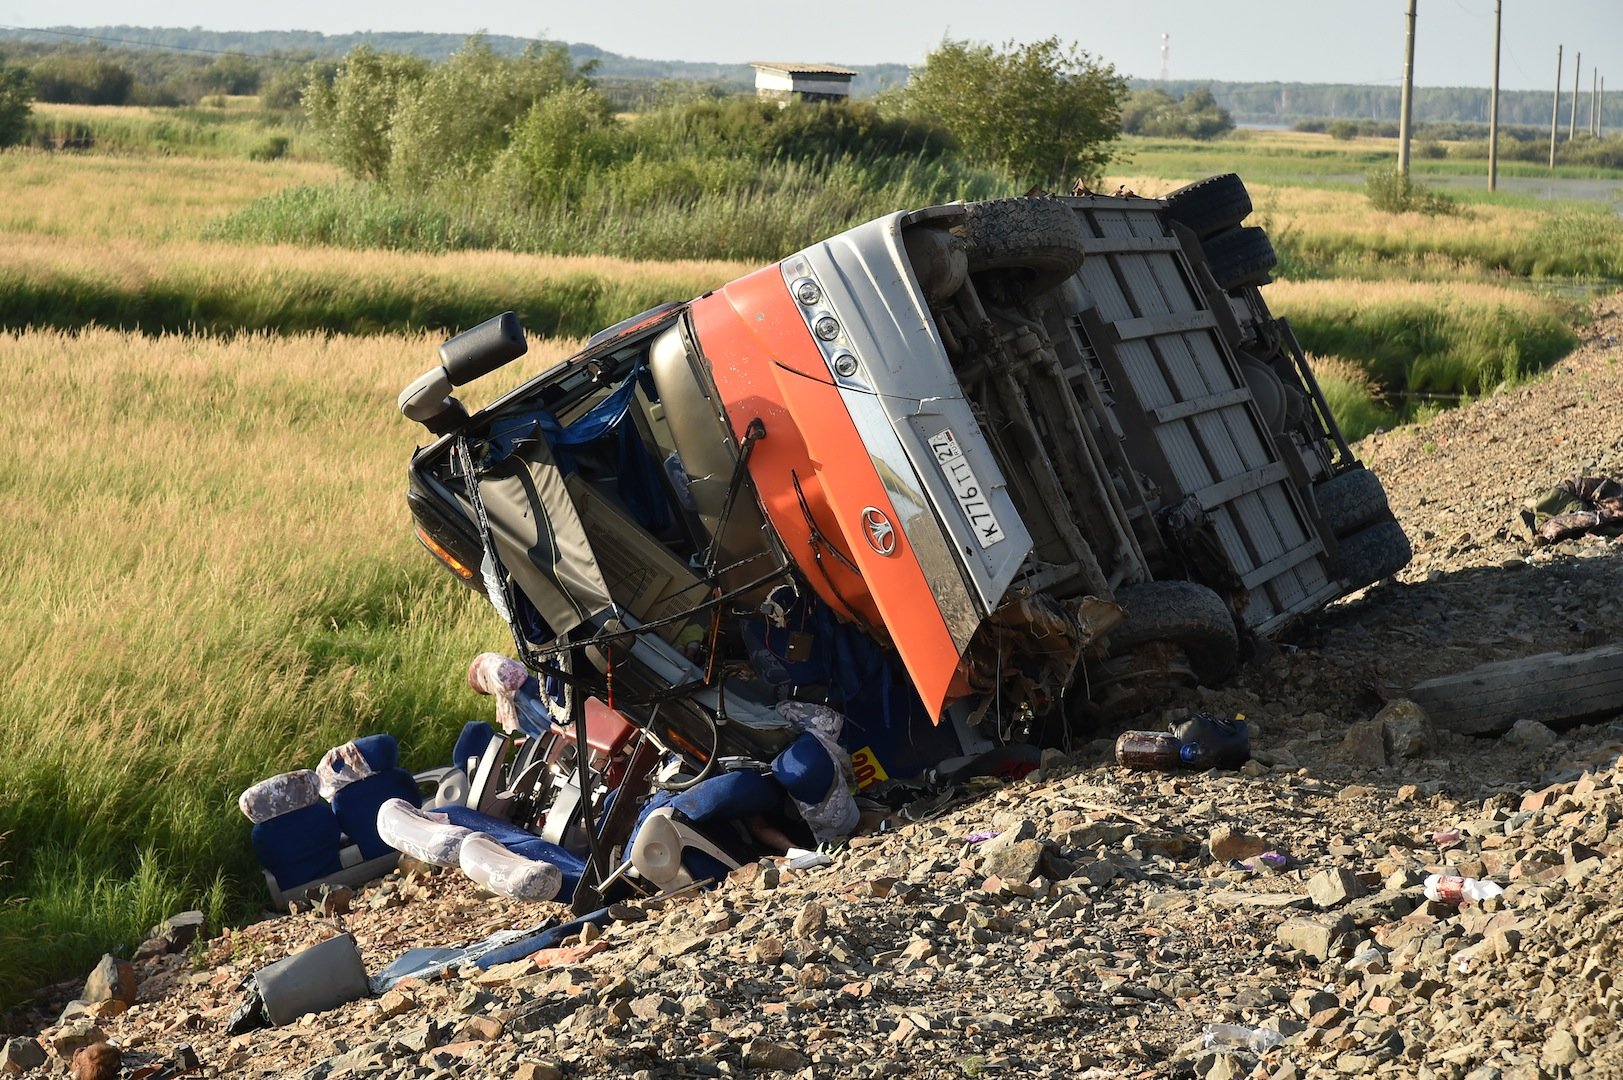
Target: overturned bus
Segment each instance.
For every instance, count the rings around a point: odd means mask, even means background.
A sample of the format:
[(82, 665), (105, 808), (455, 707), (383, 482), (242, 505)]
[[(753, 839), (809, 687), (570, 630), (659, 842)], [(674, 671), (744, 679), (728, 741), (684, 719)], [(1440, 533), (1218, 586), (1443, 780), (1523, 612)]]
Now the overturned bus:
[(1012, 198), (897, 212), (822, 241), (702, 296), (649, 310), (594, 336), (584, 350), (470, 415), (453, 393), (525, 352), (524, 332), (510, 312), (446, 342), (437, 365), (401, 393), (401, 410), (436, 436), (411, 459), (408, 498), (420, 540), (461, 581), (486, 596), (510, 626), (520, 660), (545, 677), (561, 729), (594, 698), (696, 771), (773, 757), (794, 733), (778, 704), (798, 700), (837, 709), (860, 785), (923, 776), (1005, 748), (1061, 744), (1096, 719), (1134, 716), (1184, 688), (1226, 679), (1255, 643), (1330, 601), (1402, 569), (1411, 552), (1380, 485), (1343, 440), (1287, 321), (1272, 316), (1261, 293), (1276, 259), (1263, 229), (1243, 225), (1252, 201), (1232, 173), (1195, 183), (1162, 199), (1098, 196)]

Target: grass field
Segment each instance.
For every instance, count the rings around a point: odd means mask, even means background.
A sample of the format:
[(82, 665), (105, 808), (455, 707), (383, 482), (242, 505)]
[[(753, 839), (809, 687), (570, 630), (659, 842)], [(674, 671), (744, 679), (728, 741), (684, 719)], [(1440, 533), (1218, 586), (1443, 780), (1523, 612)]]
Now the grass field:
[[(47, 115), (127, 133), (118, 152), (60, 153), (12, 150), (0, 157), (0, 341), (9, 369), (0, 397), (15, 448), (0, 463), (0, 648), (15, 658), (0, 704), (0, 900), (0, 1014), (46, 980), (83, 977), (103, 951), (132, 946), (148, 926), (176, 910), (201, 905), (217, 920), (245, 918), (264, 898), (235, 797), (249, 782), (314, 762), (327, 747), (372, 730), (396, 733), (412, 767), (443, 763), (462, 720), (487, 714), (460, 678), (471, 653), (510, 644), (482, 603), (439, 572), (411, 538), (403, 497), (405, 463), (420, 432), (394, 411), (397, 391), (428, 366), (444, 333), (513, 306), (541, 336), (502, 386), (574, 350), (578, 337), (660, 300), (692, 296), (738, 275), (751, 264), (725, 261), (639, 262), (607, 258), (280, 245), (224, 239), (221, 223), (287, 191), (334, 185), (339, 174), (293, 144), (283, 160), (249, 161), (260, 128), (145, 110), (80, 113), (52, 108)], [(1379, 147), (1287, 133), (1201, 146), (1139, 142), (1112, 182), (1152, 195), (1213, 172), (1241, 171), (1284, 260), (1269, 303), (1293, 320), (1354, 433), (1396, 420), (1402, 401), (1381, 402), (1380, 392), (1457, 385), (1474, 393), (1536, 371), (1569, 344), (1574, 308), (1524, 285), (1534, 275), (1555, 283), (1620, 277), (1617, 223), (1601, 213), (1509, 197), (1465, 200), (1459, 216), (1391, 218), (1371, 212), (1358, 184), (1313, 178), (1356, 176), (1383, 161)], [(211, 129), (180, 149), (157, 138), (163, 124)], [(257, 115), (235, 102), (219, 114)]]
[[(0, 392), (13, 447), (0, 464), (0, 543), (8, 552), (0, 598), (0, 641), (17, 662), (0, 699), (0, 858), (7, 894), (28, 899), (0, 907), (0, 944), (8, 977), (0, 982), (0, 1009), (35, 978), (71, 973), (109, 947), (132, 947), (147, 927), (176, 910), (203, 902), (216, 918), (248, 915), (262, 891), (234, 796), (257, 779), (315, 763), (324, 749), (361, 734), (387, 730), (399, 736), (408, 765), (442, 764), (463, 721), (486, 713), (461, 679), (469, 656), (505, 642), (479, 599), (455, 584), (416, 548), (404, 507), (404, 471), (417, 431), (394, 411), (395, 393), (433, 360), (437, 339), (425, 336), (246, 335), (231, 339), (91, 331), (0, 334), (9, 376)], [(539, 370), (580, 343), (543, 341), (514, 371)]]

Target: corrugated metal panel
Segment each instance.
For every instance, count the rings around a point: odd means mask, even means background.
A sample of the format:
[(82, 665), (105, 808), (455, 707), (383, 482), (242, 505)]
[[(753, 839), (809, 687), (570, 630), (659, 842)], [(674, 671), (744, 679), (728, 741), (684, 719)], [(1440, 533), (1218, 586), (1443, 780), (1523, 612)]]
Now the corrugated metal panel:
[[(1217, 503), (1207, 507), (1218, 542), (1234, 569), (1252, 585), (1245, 621), (1258, 629), (1270, 627), (1286, 614), (1316, 606), (1332, 588), (1321, 544), (1311, 529), (1228, 346), (1210, 317), (1180, 248), (1173, 247), (1158, 204), (1110, 206), (1089, 202), (1081, 208), (1085, 225), (1098, 242), (1091, 246), (1080, 275), (1104, 320), (1120, 326), (1115, 352), (1124, 380), (1132, 401), (1118, 400), (1118, 407), (1141, 408), (1164, 462), (1163, 474), (1178, 488), (1177, 496), (1204, 491)], [(1149, 238), (1152, 243), (1128, 243), (1130, 237)]]

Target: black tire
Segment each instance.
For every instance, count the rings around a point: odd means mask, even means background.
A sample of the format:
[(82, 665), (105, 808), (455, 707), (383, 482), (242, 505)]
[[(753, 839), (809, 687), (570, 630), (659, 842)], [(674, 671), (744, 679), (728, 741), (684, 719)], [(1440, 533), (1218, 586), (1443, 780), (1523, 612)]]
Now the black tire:
[(1320, 515), (1333, 535), (1337, 537), (1347, 536), (1365, 527), (1392, 517), (1386, 492), (1379, 478), (1367, 468), (1358, 467), (1339, 474), (1314, 487), (1314, 496)]
[(1129, 613), (1126, 621), (1109, 633), (1110, 651), (1115, 654), (1155, 642), (1168, 642), (1181, 647), (1197, 680), (1205, 686), (1219, 683), (1233, 673), (1238, 663), (1238, 638), (1233, 618), (1219, 594), (1201, 584), (1185, 581), (1158, 581), (1126, 586), (1116, 592), (1116, 601)]
[(1412, 548), (1406, 535), (1397, 521), (1391, 520), (1376, 524), (1345, 537), (1338, 544), (1338, 568), (1342, 582), (1349, 592), (1375, 583), (1396, 573), (1408, 564), (1412, 556)]
[(1253, 210), (1251, 197), (1237, 173), (1228, 173), (1209, 177), (1178, 189), (1165, 196), (1167, 217), (1191, 229), (1199, 239), (1204, 240), (1239, 225)]
[(963, 245), (970, 273), (1005, 270), (1025, 277), (1030, 291), (1042, 292), (1074, 274), (1082, 263), (1087, 235), (1075, 211), (1057, 199), (1033, 197), (984, 201), (966, 204), (963, 220), (951, 230)]
[(1277, 265), (1277, 255), (1264, 230), (1257, 227), (1243, 226), (1214, 236), (1202, 243), (1204, 252), (1214, 278), (1223, 290), (1228, 291), (1266, 283), (1270, 273)]

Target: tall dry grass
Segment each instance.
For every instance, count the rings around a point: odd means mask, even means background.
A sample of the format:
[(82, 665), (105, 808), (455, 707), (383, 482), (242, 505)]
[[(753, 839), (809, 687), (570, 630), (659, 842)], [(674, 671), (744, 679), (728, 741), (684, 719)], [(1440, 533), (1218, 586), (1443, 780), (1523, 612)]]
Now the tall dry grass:
[(49, 152), (12, 148), (0, 158), (0, 235), (27, 234), (60, 239), (162, 241), (197, 238), (212, 222), (261, 197), (293, 185), (329, 182), (337, 178), (338, 170), (324, 163), (287, 161), (255, 162), (185, 157), (131, 157), (79, 152)]
[[(0, 1014), (39, 976), (88, 969), (102, 949), (133, 944), (146, 927), (174, 910), (207, 902), (217, 909), (262, 894), (235, 795), (257, 779), (314, 763), (325, 749), (359, 734), (393, 731), (410, 766), (442, 764), (463, 721), (484, 714), (483, 702), (460, 687), (468, 656), (507, 644), (479, 598), (452, 582), (415, 544), (403, 498), (406, 462), (422, 431), (394, 410), (397, 390), (435, 361), (436, 337), (241, 336), (233, 340), (86, 331), (0, 334), (8, 371), (0, 391), (10, 442), (0, 473), (0, 652), (12, 657), (0, 703), (0, 900)], [(490, 382), (505, 386), (570, 352), (579, 342), (548, 342)]]
[(601, 257), (523, 256), (497, 251), (422, 254), (203, 241), (211, 225), (253, 201), (281, 189), (334, 179), (328, 166), (283, 162), (258, 163), (11, 151), (0, 169), (0, 326), (73, 328), (93, 324), (154, 332), (192, 329), (211, 333), (260, 329), (376, 332), (410, 327), (463, 327), (509, 307), (517, 309), (534, 333), (583, 335), (660, 301), (693, 297), (752, 268), (741, 263), (686, 261), (643, 263)]

